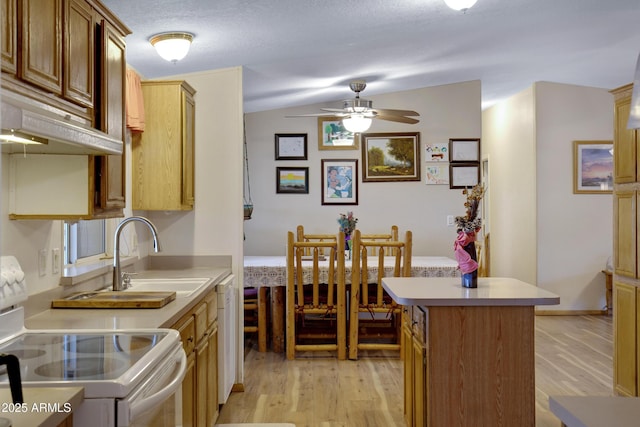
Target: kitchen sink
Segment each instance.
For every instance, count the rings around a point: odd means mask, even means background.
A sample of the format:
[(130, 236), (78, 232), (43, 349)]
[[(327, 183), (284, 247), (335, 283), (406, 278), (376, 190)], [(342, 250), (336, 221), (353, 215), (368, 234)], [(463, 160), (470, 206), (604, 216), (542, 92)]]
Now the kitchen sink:
[(171, 291), (176, 292), (176, 297), (188, 297), (206, 285), (212, 279), (208, 278), (142, 278), (136, 279), (132, 278), (130, 281), (130, 287), (124, 291)]

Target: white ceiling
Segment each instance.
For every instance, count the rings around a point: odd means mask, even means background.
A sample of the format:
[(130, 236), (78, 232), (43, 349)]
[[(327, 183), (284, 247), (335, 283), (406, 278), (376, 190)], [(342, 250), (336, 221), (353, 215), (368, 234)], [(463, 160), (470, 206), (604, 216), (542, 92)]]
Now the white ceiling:
[[(251, 112), (353, 98), (348, 86), (350, 80), (364, 78), (368, 84), (363, 96), (481, 79), (483, 107), (530, 87), (535, 81), (547, 81), (612, 89), (632, 81), (640, 47), (640, 0), (480, 0), (465, 13), (453, 11), (439, 0), (102, 0), (133, 32), (127, 39), (127, 62), (147, 79), (242, 65), (245, 112)], [(157, 55), (147, 40), (154, 34), (168, 31), (188, 31), (196, 35), (188, 56), (177, 64), (168, 63)]]

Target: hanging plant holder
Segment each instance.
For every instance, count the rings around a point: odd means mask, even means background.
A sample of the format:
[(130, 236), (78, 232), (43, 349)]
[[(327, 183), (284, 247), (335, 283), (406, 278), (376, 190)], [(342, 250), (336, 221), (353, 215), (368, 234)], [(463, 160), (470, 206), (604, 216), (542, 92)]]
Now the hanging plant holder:
[(244, 177), (243, 175), (244, 181), (243, 195), (244, 203), (244, 220), (250, 220), (253, 212), (253, 204), (251, 199), (250, 182), (249, 173), (248, 154), (246, 136), (246, 126), (243, 122), (244, 144), (244, 164), (245, 162)]

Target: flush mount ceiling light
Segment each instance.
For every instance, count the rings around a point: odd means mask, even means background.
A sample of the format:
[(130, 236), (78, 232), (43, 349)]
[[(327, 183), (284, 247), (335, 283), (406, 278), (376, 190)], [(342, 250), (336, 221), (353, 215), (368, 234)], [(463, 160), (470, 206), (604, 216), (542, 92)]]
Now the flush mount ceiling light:
[(459, 11), (465, 12), (475, 4), (477, 0), (444, 0), (447, 5), (448, 6), (452, 9)]
[(174, 63), (184, 58), (187, 54), (194, 36), (193, 34), (185, 32), (167, 32), (154, 35), (148, 41), (153, 45), (160, 56), (167, 61)]
[(347, 130), (353, 133), (360, 133), (368, 130), (372, 123), (372, 119), (361, 114), (356, 113), (342, 119), (342, 123)]

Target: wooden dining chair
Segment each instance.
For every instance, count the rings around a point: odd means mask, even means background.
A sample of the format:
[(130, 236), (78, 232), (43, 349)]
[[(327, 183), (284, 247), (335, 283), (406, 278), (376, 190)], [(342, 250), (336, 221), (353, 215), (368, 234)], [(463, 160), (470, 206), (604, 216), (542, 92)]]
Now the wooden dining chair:
[[(411, 231), (406, 231), (404, 241), (390, 241), (366, 240), (361, 237), (360, 230), (355, 231), (353, 244), (351, 278), (349, 333), (349, 341), (348, 346), (350, 359), (358, 359), (358, 350), (401, 350), (402, 344), (401, 334), (402, 316), (402, 306), (397, 304), (382, 287), (382, 278), (387, 277), (411, 277), (411, 267), (412, 237)], [(393, 256), (385, 256), (390, 250)]]
[[(286, 332), (286, 347), (287, 359), (295, 359), (296, 352), (309, 351), (336, 351), (338, 360), (346, 360), (346, 310), (344, 233), (339, 233), (334, 241), (295, 241), (293, 232), (288, 232), (287, 255), (287, 265)], [(322, 253), (327, 253), (324, 263), (320, 265)], [(303, 258), (308, 256), (312, 258), (303, 262)]]
[[(298, 225), (296, 232), (296, 240), (299, 242), (336, 242), (337, 234), (305, 234), (303, 225)], [(304, 256), (311, 256), (311, 248), (305, 248), (304, 252)], [(326, 248), (322, 248), (321, 255), (325, 256), (328, 249)]]
[[(361, 234), (361, 240), (376, 241), (386, 242), (389, 241), (398, 241), (398, 228), (395, 224), (391, 228), (391, 232), (387, 234)], [(385, 247), (385, 256), (393, 256), (395, 248), (391, 247)], [(369, 252), (370, 253), (373, 248), (375, 247), (371, 246)]]

